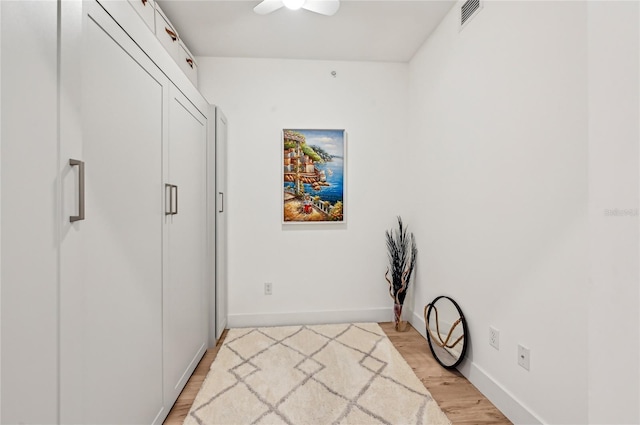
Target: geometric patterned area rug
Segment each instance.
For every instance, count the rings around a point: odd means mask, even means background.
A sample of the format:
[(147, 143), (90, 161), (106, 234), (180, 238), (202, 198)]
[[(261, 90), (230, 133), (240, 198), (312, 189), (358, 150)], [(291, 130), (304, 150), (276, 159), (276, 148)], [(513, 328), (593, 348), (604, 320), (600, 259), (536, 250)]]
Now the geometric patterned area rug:
[(341, 424), (427, 424), (442, 425), (451, 424), (424, 386), (389, 340), (383, 330), (375, 323), (350, 324), (231, 329), (218, 353), (185, 421), (184, 425), (243, 424), (277, 424), (310, 425)]

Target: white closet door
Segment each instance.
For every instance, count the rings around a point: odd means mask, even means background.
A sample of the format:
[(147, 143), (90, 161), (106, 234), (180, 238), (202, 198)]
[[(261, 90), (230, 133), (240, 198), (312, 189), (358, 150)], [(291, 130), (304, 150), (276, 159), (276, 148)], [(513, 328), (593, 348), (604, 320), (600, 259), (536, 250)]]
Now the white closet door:
[(165, 400), (167, 404), (174, 402), (207, 348), (207, 300), (208, 294), (206, 286), (206, 162), (207, 120), (174, 85), (170, 86), (168, 131), (169, 135), (168, 150), (169, 173), (165, 176), (166, 182), (174, 187), (167, 188), (167, 196), (173, 197), (172, 214), (167, 216), (165, 228), (166, 242), (164, 296), (164, 372)]
[(227, 325), (228, 305), (227, 247), (227, 211), (228, 207), (227, 178), (227, 119), (218, 107), (216, 109), (216, 183), (218, 195), (218, 206), (216, 216), (216, 323), (216, 338), (220, 338)]
[(1, 218), (1, 331), (0, 424), (42, 424), (55, 423), (57, 419), (57, 384), (58, 344), (57, 325), (58, 284), (57, 193), (57, 83), (56, 79), (57, 33), (57, 2), (0, 1), (2, 11), (1, 34), (2, 77), (1, 81), (2, 141), (0, 160), (2, 205)]
[(61, 422), (92, 424), (149, 424), (159, 419), (163, 408), (162, 379), (162, 245), (163, 203), (162, 166), (164, 99), (167, 92), (167, 81), (155, 66), (96, 2), (85, 2), (82, 42), (81, 105), (82, 136), (80, 146), (63, 146), (61, 152), (73, 152), (74, 159), (84, 161), (85, 183), (85, 219), (69, 223), (69, 216), (78, 214), (80, 167), (66, 165), (63, 169), (64, 184), (63, 188), (64, 208), (61, 262), (61, 286), (63, 318), (61, 324), (62, 364), (61, 369)]

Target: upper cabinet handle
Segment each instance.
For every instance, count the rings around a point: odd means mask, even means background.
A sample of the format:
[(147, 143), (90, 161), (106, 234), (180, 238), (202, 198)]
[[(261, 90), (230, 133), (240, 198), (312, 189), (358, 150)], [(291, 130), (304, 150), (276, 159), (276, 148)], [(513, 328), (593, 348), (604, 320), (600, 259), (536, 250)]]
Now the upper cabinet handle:
[(148, 1), (149, 0), (141, 0), (141, 1), (144, 7), (145, 5), (146, 7), (146, 5)]
[(193, 68), (194, 64), (193, 65), (193, 60), (190, 58), (186, 58), (186, 61), (191, 68)]
[(80, 221), (85, 219), (85, 165), (83, 161), (73, 159), (69, 159), (69, 166), (79, 166), (78, 192), (78, 215), (74, 216), (70, 216), (70, 222)]
[(174, 42), (177, 41), (178, 37), (176, 33), (170, 29), (166, 27), (165, 28), (165, 29), (167, 33), (172, 39)]

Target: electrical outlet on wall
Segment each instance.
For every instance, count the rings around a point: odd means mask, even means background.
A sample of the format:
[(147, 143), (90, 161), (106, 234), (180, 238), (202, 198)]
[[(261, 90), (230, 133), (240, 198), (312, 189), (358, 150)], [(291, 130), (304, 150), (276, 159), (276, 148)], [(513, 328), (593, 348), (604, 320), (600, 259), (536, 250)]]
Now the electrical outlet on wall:
[(530, 349), (519, 344), (518, 347), (518, 364), (522, 367), (528, 371), (530, 370)]
[(489, 344), (497, 350), (499, 350), (499, 330), (493, 327), (490, 327), (489, 334)]
[(268, 282), (267, 282), (265, 283), (264, 284), (264, 294), (267, 295), (272, 295), (272, 283)]

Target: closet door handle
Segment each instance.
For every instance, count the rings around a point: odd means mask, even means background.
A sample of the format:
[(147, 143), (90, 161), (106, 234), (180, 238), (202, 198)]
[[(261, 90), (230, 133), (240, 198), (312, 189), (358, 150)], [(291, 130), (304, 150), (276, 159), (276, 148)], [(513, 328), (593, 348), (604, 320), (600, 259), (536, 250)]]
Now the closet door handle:
[[(173, 191), (172, 189), (173, 185), (169, 184), (165, 184), (165, 215), (172, 215), (173, 201)], [(168, 190), (168, 198), (167, 195), (167, 188)]]
[(220, 209), (217, 211), (220, 213), (224, 212), (224, 194), (223, 192), (219, 192), (221, 202), (220, 203)]
[(171, 38), (174, 42), (177, 41), (177, 37), (178, 38), (176, 33), (170, 29), (166, 27), (165, 26), (165, 30), (167, 33)]
[(191, 68), (193, 69), (193, 60), (190, 58), (186, 58), (186, 61)]
[(177, 215), (178, 213), (178, 186), (176, 185), (172, 185), (172, 190), (175, 189), (175, 209), (172, 213), (173, 215)]
[(141, 1), (144, 7), (145, 6), (146, 6), (148, 1), (149, 0), (141, 0)]
[(70, 216), (70, 222), (80, 221), (85, 219), (85, 165), (83, 161), (73, 159), (69, 159), (69, 165), (73, 167), (74, 166), (78, 166), (79, 171), (78, 186), (78, 215), (74, 216)]

